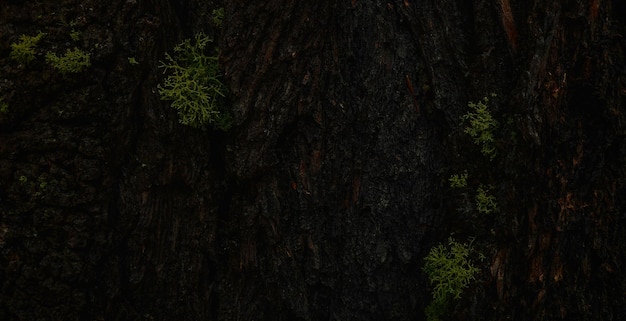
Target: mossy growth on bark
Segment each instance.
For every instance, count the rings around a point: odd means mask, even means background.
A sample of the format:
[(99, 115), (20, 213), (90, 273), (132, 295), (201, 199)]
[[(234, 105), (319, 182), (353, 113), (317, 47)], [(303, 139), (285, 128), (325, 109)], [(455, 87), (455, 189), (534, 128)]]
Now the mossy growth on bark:
[[(498, 153), (495, 146), (494, 132), (500, 124), (493, 117), (488, 107), (489, 101), (489, 97), (486, 96), (480, 101), (476, 103), (470, 101), (468, 104), (470, 111), (461, 117), (466, 126), (464, 132), (471, 136), (475, 144), (481, 147), (481, 153), (492, 161)], [(491, 97), (497, 97), (492, 92)]]
[(438, 320), (449, 311), (453, 300), (460, 299), (463, 292), (475, 278), (480, 269), (473, 265), (470, 259), (470, 255), (473, 249), (470, 244), (457, 242), (452, 238), (448, 238), (448, 245), (440, 244), (432, 248), (426, 257), (423, 269), (433, 287), (433, 299), (426, 309), (427, 320), (432, 321)]
[(35, 36), (20, 35), (19, 41), (11, 44), (10, 58), (20, 63), (25, 64), (30, 62), (35, 59), (35, 51), (36, 47), (41, 39), (47, 34), (40, 32)]
[(463, 173), (451, 175), (449, 179), (450, 187), (455, 188), (463, 188), (467, 187), (467, 185), (468, 173), (466, 169)]
[(497, 201), (496, 197), (491, 194), (491, 188), (481, 184), (478, 188), (476, 194), (475, 200), (476, 204), (476, 210), (481, 213), (485, 214), (489, 214), (493, 213), (497, 211)]
[(174, 47), (172, 55), (165, 53), (165, 59), (159, 66), (167, 76), (158, 88), (161, 99), (171, 101), (171, 107), (177, 110), (180, 123), (196, 128), (202, 128), (210, 124), (219, 129), (226, 130), (232, 125), (231, 117), (223, 109), (225, 96), (227, 91), (226, 87), (221, 81), (217, 54), (211, 55), (206, 53), (212, 40), (202, 33), (198, 33), (193, 40), (187, 39)]
[(9, 109), (9, 105), (0, 97), (0, 114), (3, 114), (8, 113)]
[(90, 55), (78, 48), (68, 49), (64, 55), (58, 56), (52, 52), (48, 52), (46, 55), (46, 60), (52, 67), (56, 69), (63, 74), (72, 73), (77, 73), (81, 72), (87, 68), (91, 65), (90, 60)]

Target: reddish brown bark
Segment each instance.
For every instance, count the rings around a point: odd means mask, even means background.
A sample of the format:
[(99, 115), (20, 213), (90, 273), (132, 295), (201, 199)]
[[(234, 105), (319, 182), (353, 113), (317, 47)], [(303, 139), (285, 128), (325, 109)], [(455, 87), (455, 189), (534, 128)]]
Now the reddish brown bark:
[[(450, 320), (617, 320), (625, 316), (624, 234), (626, 69), (624, 5), (617, 1), (386, 1), (228, 1), (222, 31), (213, 24), (210, 13), (221, 4), (194, 0), (178, 2), (140, 0), (72, 3), (16, 2), (0, 7), (0, 96), (11, 108), (0, 119), (0, 320), (421, 320), (430, 298), (430, 288), (420, 266), (429, 248), (453, 234), (460, 240), (475, 237), (474, 246), (486, 256), (478, 279), (450, 309)], [(157, 63), (177, 42), (201, 31), (213, 36), (218, 44), (236, 125), (228, 132), (184, 128), (154, 90), (161, 77)], [(501, 125), (496, 133), (498, 157), (491, 163), (463, 132), (461, 116), (467, 112), (467, 101), (478, 101), (492, 92), (498, 94), (489, 104)], [(43, 53), (76, 45), (92, 53), (92, 67), (80, 75), (61, 76), (45, 65)], [(47, 33), (34, 64), (24, 67), (9, 59), (10, 45), (22, 34), (34, 35), (39, 30)], [(500, 211), (492, 216), (478, 215), (473, 208), (473, 189), (481, 184), (492, 185)], [(470, 173), (469, 188), (461, 192), (448, 188), (448, 175), (465, 170)], [(82, 33), (76, 44), (68, 37), (73, 27)]]

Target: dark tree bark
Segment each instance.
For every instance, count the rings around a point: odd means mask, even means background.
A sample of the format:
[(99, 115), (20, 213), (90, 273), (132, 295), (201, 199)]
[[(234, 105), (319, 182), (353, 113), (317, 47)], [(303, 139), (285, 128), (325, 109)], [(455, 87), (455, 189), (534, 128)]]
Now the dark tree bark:
[[(626, 6), (618, 1), (387, 1), (228, 1), (222, 30), (213, 23), (210, 12), (223, 4), (203, 1), (111, 1), (107, 4), (89, 0), (79, 3), (17, 2), (0, 6), (0, 96), (10, 107), (0, 118), (0, 320), (422, 320), (432, 292), (421, 266), (430, 248), (452, 236), (462, 241), (474, 239), (474, 248), (487, 259), (475, 262), (482, 272), (449, 311), (450, 320), (619, 320), (626, 316), (625, 234), (626, 80)], [(197, 130), (178, 124), (175, 112), (159, 99), (156, 87), (162, 76), (156, 65), (175, 44), (201, 30), (216, 39), (235, 123), (230, 131)], [(467, 136), (460, 118), (468, 112), (467, 103), (497, 93), (489, 105), (500, 125), (495, 133), (498, 156), (491, 162)], [(77, 75), (60, 75), (44, 63), (43, 53), (78, 46), (92, 53), (92, 67)], [(22, 34), (34, 35), (46, 31), (35, 61), (25, 67), (8, 58), (11, 44)], [(486, 215), (475, 212), (474, 191), (479, 185), (491, 186), (500, 211)], [(448, 176), (468, 170), (469, 186), (461, 192), (448, 187)], [(78, 42), (68, 36), (76, 29), (82, 33)]]

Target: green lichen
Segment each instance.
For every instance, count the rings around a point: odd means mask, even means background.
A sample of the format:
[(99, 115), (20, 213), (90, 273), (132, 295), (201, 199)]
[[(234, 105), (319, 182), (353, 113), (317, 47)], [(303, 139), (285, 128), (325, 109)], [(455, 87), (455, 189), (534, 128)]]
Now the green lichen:
[(8, 113), (9, 109), (9, 105), (1, 98), (0, 99), (0, 114), (3, 114)]
[(20, 63), (25, 64), (30, 62), (35, 59), (35, 50), (38, 42), (47, 34), (40, 32), (35, 36), (20, 35), (18, 42), (11, 44), (11, 49), (10, 58)]
[(74, 29), (72, 29), (70, 33), (70, 36), (73, 41), (78, 41), (80, 40), (81, 32)]
[(59, 71), (63, 74), (72, 73), (77, 73), (81, 72), (90, 66), (90, 55), (81, 50), (77, 48), (72, 49), (68, 49), (63, 56), (57, 56), (55, 53), (49, 52), (46, 55), (46, 60), (51, 66)]
[(489, 214), (493, 213), (497, 211), (497, 204), (496, 197), (490, 194), (490, 188), (489, 188), (481, 184), (477, 190), (477, 193), (475, 198), (476, 204), (476, 209), (481, 213), (485, 214)]
[[(494, 131), (500, 124), (494, 119), (488, 107), (489, 97), (485, 97), (477, 103), (469, 102), (468, 106), (471, 110), (461, 118), (467, 125), (464, 131), (466, 133), (472, 137), (475, 144), (480, 146), (482, 154), (492, 160), (494, 159), (497, 154), (495, 146)], [(496, 97), (495, 93), (490, 96)]]
[(207, 47), (211, 40), (202, 33), (195, 35), (194, 43), (189, 38), (175, 47), (173, 55), (166, 54), (159, 67), (168, 75), (158, 88), (161, 99), (171, 101), (171, 107), (177, 110), (180, 123), (196, 128), (202, 128), (209, 124), (219, 129), (227, 130), (232, 122), (230, 117), (223, 109), (223, 101), (227, 90), (225, 85), (220, 80), (220, 73), (217, 54), (213, 55), (206, 55)]
[(219, 28), (221, 28), (223, 22), (224, 14), (224, 8), (220, 8), (218, 9), (214, 9), (212, 12), (212, 16), (214, 24)]
[(479, 271), (470, 260), (470, 254), (473, 249), (469, 244), (456, 242), (453, 238), (448, 238), (448, 245), (440, 244), (432, 248), (429, 253), (425, 258), (424, 271), (427, 275), (430, 282), (433, 287), (433, 299), (426, 309), (427, 320), (432, 321), (438, 320), (450, 310), (451, 302), (460, 298), (463, 292), (475, 278)]
[(466, 170), (464, 173), (451, 175), (449, 179), (450, 187), (455, 188), (463, 188), (467, 186), (467, 182), (468, 174)]

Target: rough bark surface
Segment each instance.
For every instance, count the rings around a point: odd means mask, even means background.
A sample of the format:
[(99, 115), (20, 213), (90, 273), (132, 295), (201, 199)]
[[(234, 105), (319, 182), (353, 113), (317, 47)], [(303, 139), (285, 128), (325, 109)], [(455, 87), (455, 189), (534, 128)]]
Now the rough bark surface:
[[(0, 320), (423, 320), (431, 289), (421, 269), (427, 250), (452, 234), (463, 241), (474, 237), (474, 247), (487, 258), (478, 262), (482, 274), (450, 311), (450, 320), (619, 320), (626, 317), (625, 235), (626, 131), (626, 6), (619, 1), (359, 1), (186, 1), (146, 0), (101, 2), (89, 1), (14, 1), (0, 5), (0, 98), (10, 106), (0, 117)], [(162, 76), (157, 64), (175, 44), (201, 30), (217, 40), (235, 122), (229, 132), (195, 130), (178, 124), (175, 112), (159, 99), (156, 87)], [(496, 133), (498, 156), (490, 162), (464, 133), (461, 121), (469, 101), (475, 101), (496, 92), (489, 106), (500, 125)], [(60, 75), (42, 59), (46, 51), (61, 53), (75, 45), (91, 53), (92, 67), (80, 74)], [(12, 44), (22, 34), (33, 35), (46, 32), (32, 64), (22, 65), (8, 58)], [(492, 186), (500, 211), (487, 215), (476, 213), (473, 197), (479, 184)], [(467, 170), (470, 176), (467, 189), (460, 191), (448, 187), (448, 176)], [(222, 30), (213, 23), (210, 12), (223, 5), (226, 9)], [(70, 38), (72, 31), (80, 31), (80, 40)]]

